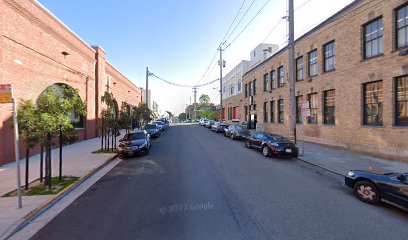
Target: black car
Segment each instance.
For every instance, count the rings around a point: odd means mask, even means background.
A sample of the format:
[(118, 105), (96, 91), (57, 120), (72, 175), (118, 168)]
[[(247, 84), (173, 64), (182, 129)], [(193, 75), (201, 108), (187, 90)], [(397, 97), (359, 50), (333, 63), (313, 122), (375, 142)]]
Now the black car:
[(250, 133), (248, 130), (240, 126), (236, 125), (230, 125), (229, 127), (224, 129), (224, 136), (229, 137), (233, 140), (238, 139), (246, 139), (248, 136), (249, 138)]
[(151, 146), (150, 136), (146, 131), (142, 130), (137, 130), (139, 131), (132, 132), (125, 135), (120, 141), (120, 143), (117, 150), (119, 155), (126, 156), (132, 156), (136, 155), (143, 154), (147, 155)]
[(388, 173), (371, 171), (351, 170), (345, 177), (345, 184), (351, 188), (353, 188), (358, 199), (366, 203), (375, 204), (381, 201), (387, 202), (393, 205), (396, 205), (405, 209), (408, 210), (408, 173), (400, 174), (402, 173)]
[(280, 135), (276, 134), (267, 133), (259, 132), (255, 132), (248, 137), (245, 142), (245, 146), (248, 148), (254, 148), (260, 150), (262, 150), (262, 154), (266, 157), (272, 156), (281, 157), (288, 157), (297, 158), (299, 153), (297, 146), (288, 139)]
[(160, 127), (156, 124), (147, 124), (141, 129), (145, 130), (148, 134), (149, 133), (152, 138), (156, 138), (160, 137), (161, 133)]

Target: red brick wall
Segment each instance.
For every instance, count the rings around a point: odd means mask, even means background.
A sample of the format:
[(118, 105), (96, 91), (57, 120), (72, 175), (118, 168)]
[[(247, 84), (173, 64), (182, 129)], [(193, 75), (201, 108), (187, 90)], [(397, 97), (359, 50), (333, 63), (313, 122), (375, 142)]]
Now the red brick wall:
[[(94, 49), (83, 41), (48, 12), (33, 0), (2, 0), (0, 4), (0, 84), (13, 84), (15, 99), (31, 99), (35, 101), (42, 92), (49, 86), (56, 83), (63, 83), (79, 89), (80, 97), (87, 102), (87, 114), (84, 129), (79, 131), (81, 139), (87, 139), (97, 136), (97, 118), (101, 107), (100, 102), (104, 89), (104, 83), (107, 71), (119, 83), (114, 88), (117, 93), (113, 92), (116, 97), (121, 100), (136, 105), (140, 102), (130, 93), (134, 93), (140, 96), (140, 90), (117, 70), (105, 61), (106, 53), (100, 48)], [(12, 115), (11, 104), (1, 104), (0, 109), (0, 166), (14, 160), (13, 132), (9, 125)], [(22, 144), (20, 156), (24, 156), (24, 149)], [(63, 51), (69, 53), (68, 57), (61, 54)]]

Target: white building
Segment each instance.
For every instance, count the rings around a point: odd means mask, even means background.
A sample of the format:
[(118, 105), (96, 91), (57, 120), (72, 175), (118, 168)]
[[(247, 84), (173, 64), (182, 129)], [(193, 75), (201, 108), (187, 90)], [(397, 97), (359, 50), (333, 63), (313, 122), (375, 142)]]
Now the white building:
[(271, 56), (279, 50), (279, 45), (262, 43), (250, 52), (250, 61), (243, 60), (236, 66), (227, 74), (223, 77), (222, 86), (223, 86), (222, 93), (222, 98), (227, 99), (237, 94), (242, 93), (242, 76), (250, 70), (258, 65)]
[(242, 77), (249, 69), (250, 62), (246, 60), (242, 60), (238, 65), (233, 68), (230, 72), (223, 77), (223, 83), (222, 81), (223, 90), (223, 94), (222, 92), (223, 99), (226, 99), (242, 92)]

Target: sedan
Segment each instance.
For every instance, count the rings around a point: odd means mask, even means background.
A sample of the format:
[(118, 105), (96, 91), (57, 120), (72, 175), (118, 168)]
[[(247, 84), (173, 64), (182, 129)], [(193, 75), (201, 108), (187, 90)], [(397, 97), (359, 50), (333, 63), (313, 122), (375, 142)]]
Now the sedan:
[(155, 124), (146, 124), (143, 128), (143, 130), (147, 131), (147, 133), (149, 133), (152, 138), (156, 138), (160, 137), (161, 133), (161, 127), (159, 125)]
[(212, 125), (216, 122), (212, 120), (208, 120), (205, 125), (205, 127), (210, 128), (211, 130)]
[(217, 133), (224, 133), (224, 130), (229, 127), (229, 125), (225, 123), (220, 123), (219, 122), (215, 123), (212, 127), (212, 130), (216, 132)]
[(364, 202), (372, 204), (376, 204), (383, 201), (402, 208), (408, 211), (408, 173), (400, 174), (402, 173), (388, 173), (372, 171), (351, 170), (345, 177), (345, 185), (353, 189), (358, 199)]
[(167, 126), (164, 122), (159, 121), (155, 121), (152, 123), (159, 125), (161, 127), (162, 131), (166, 130), (168, 128), (168, 124)]
[(126, 156), (132, 156), (136, 155), (143, 154), (147, 155), (151, 146), (150, 136), (146, 131), (142, 130), (137, 131), (126, 134), (121, 140), (119, 140), (120, 143), (117, 150), (119, 155)]
[(224, 129), (224, 136), (229, 137), (232, 139), (230, 140), (241, 139), (246, 139), (248, 136), (249, 138), (250, 133), (248, 130), (243, 128), (243, 127), (236, 125), (232, 125)]
[(262, 151), (262, 154), (266, 157), (274, 156), (279, 157), (288, 157), (297, 158), (299, 153), (298, 147), (288, 139), (280, 135), (275, 134), (265, 133), (260, 132), (258, 133), (254, 133), (250, 135), (245, 142), (245, 146), (248, 148), (253, 148)]

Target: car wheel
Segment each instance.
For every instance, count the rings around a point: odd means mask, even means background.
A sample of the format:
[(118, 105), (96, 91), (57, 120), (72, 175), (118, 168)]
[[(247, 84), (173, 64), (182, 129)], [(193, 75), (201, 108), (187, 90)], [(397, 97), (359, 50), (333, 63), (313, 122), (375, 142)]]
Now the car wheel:
[(236, 139), (235, 138), (233, 134), (231, 132), (230, 139), (232, 140)]
[(245, 142), (245, 147), (247, 148), (251, 148), (251, 145), (249, 141), (247, 139)]
[(270, 152), (269, 148), (265, 145), (262, 149), (262, 153), (265, 157), (269, 157), (270, 156)]
[(378, 190), (376, 186), (372, 183), (368, 181), (358, 181), (354, 186), (354, 191), (358, 199), (364, 202), (371, 204), (375, 204), (379, 203), (380, 199), (379, 191)]

